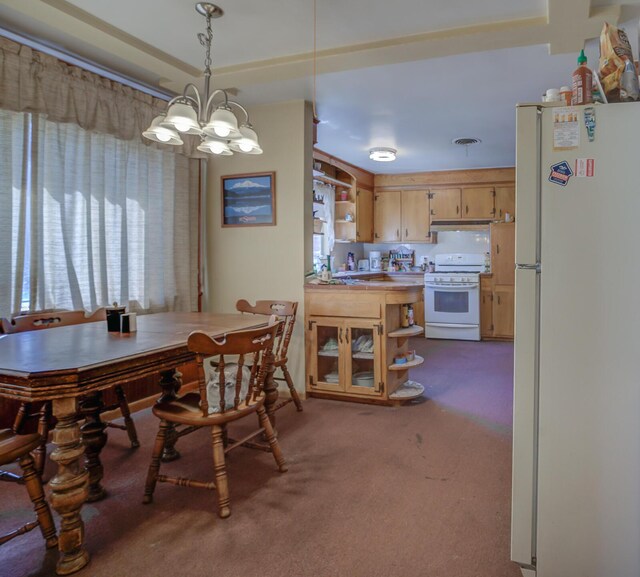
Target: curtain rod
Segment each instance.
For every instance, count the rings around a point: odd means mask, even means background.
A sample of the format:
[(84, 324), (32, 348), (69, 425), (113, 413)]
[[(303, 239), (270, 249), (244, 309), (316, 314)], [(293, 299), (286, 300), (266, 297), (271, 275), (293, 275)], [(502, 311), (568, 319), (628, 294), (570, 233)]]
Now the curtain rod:
[(85, 69), (91, 72), (128, 86), (162, 100), (169, 101), (175, 94), (161, 91), (143, 82), (136, 80), (91, 61), (65, 51), (59, 48), (21, 32), (17, 32), (0, 25), (0, 35), (14, 41), (57, 58), (62, 61)]

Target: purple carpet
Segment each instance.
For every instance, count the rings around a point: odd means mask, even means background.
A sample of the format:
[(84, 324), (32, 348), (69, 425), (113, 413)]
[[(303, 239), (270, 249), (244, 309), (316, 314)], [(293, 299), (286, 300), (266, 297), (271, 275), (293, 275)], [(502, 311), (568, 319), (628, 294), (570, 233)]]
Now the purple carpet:
[[(216, 516), (215, 493), (159, 484), (153, 504), (142, 506), (143, 483), (158, 422), (148, 409), (134, 415), (143, 447), (131, 452), (123, 432), (109, 430), (109, 442), (103, 453), (108, 499), (83, 507), (87, 546), (93, 561), (77, 577), (163, 576), (168, 575), (243, 577), (519, 577), (519, 570), (509, 559), (512, 373), (513, 346), (507, 343), (479, 343), (412, 339), (412, 345), (426, 362), (410, 373), (412, 379), (425, 384), (425, 397), (406, 406), (391, 408), (316, 399), (306, 400), (302, 414), (289, 405), (277, 413), (280, 441), (289, 465), (288, 473), (278, 474), (271, 454), (239, 448), (228, 456), (232, 517), (223, 521)], [(54, 576), (56, 552), (46, 553), (37, 529), (0, 547), (0, 576)], [(202, 480), (212, 478), (210, 436), (204, 429), (180, 440), (181, 460), (162, 466), (162, 472), (188, 475)], [(31, 519), (32, 513), (24, 488), (5, 483), (0, 486), (0, 533)]]

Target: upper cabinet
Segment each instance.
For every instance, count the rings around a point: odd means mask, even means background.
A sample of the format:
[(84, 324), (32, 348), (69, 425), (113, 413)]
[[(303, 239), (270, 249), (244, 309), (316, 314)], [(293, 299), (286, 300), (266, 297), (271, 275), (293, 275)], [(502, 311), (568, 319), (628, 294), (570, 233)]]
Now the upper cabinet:
[(494, 203), (495, 187), (461, 187), (453, 188), (431, 189), (431, 221), (444, 220), (493, 220), (495, 211)]
[(505, 220), (505, 215), (509, 214), (513, 218), (515, 211), (515, 185), (509, 186), (497, 186), (495, 189), (495, 214), (496, 220), (503, 221)]
[[(375, 232), (380, 238), (390, 236), (397, 231), (396, 238), (388, 238), (387, 241), (403, 240), (407, 237), (413, 238), (421, 236), (427, 226), (434, 225), (430, 227), (431, 239), (435, 236), (435, 225), (439, 225), (441, 230), (445, 230), (441, 225), (475, 226), (490, 222), (505, 221), (505, 215), (509, 214), (512, 221), (515, 214), (515, 170), (511, 168), (497, 168), (430, 172), (390, 175), (375, 175), (375, 195), (392, 192), (403, 193), (401, 207), (405, 206), (406, 195), (411, 192), (429, 191), (428, 204), (428, 222), (421, 223), (423, 227), (417, 235), (412, 235), (411, 231), (396, 225), (395, 229), (391, 224), (402, 223), (402, 217), (398, 220), (397, 212), (402, 209), (395, 208), (394, 216), (390, 216), (387, 224), (385, 216), (376, 214)], [(422, 214), (418, 211), (411, 214), (417, 218)], [(383, 222), (388, 226), (382, 227)]]
[(433, 237), (430, 233), (429, 216), (430, 195), (428, 190), (396, 190), (376, 193), (374, 197), (374, 242), (396, 242), (429, 243), (433, 242)]
[(335, 186), (335, 201), (334, 224), (335, 242), (373, 242), (373, 175), (354, 166), (348, 164), (335, 157), (316, 150), (314, 154), (314, 178)]

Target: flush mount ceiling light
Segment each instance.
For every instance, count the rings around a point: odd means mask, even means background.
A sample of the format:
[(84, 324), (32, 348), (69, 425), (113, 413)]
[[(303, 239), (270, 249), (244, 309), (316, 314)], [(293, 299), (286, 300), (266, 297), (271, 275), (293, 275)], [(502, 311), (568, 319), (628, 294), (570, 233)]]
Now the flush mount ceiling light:
[[(210, 91), (211, 69), (211, 45), (213, 36), (210, 19), (222, 17), (223, 13), (222, 9), (212, 3), (198, 2), (195, 7), (197, 12), (206, 17), (206, 34), (202, 33), (198, 34), (199, 41), (206, 49), (204, 76), (205, 80), (204, 95), (201, 96), (194, 84), (190, 83), (185, 86), (183, 94), (172, 99), (168, 104), (166, 113), (154, 118), (149, 128), (143, 133), (144, 137), (157, 142), (174, 145), (184, 144), (180, 134), (199, 136), (202, 142), (197, 148), (203, 152), (219, 155), (230, 155), (236, 152), (251, 154), (263, 154), (259, 145), (257, 135), (249, 121), (248, 111), (238, 103), (229, 99), (226, 91), (221, 89)], [(239, 113), (241, 122), (239, 126), (237, 113)]]
[(369, 158), (372, 160), (382, 162), (386, 162), (395, 161), (397, 152), (395, 149), (386, 147), (378, 147), (372, 148), (369, 152)]

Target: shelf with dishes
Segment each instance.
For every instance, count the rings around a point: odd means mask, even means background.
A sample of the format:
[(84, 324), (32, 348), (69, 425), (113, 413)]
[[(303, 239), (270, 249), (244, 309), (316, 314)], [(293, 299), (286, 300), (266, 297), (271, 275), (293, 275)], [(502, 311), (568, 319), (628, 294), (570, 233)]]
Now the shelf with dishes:
[(394, 359), (394, 363), (388, 366), (388, 370), (395, 371), (402, 371), (414, 367), (421, 365), (424, 361), (423, 357), (414, 354), (410, 356), (405, 355), (403, 356), (396, 356)]

